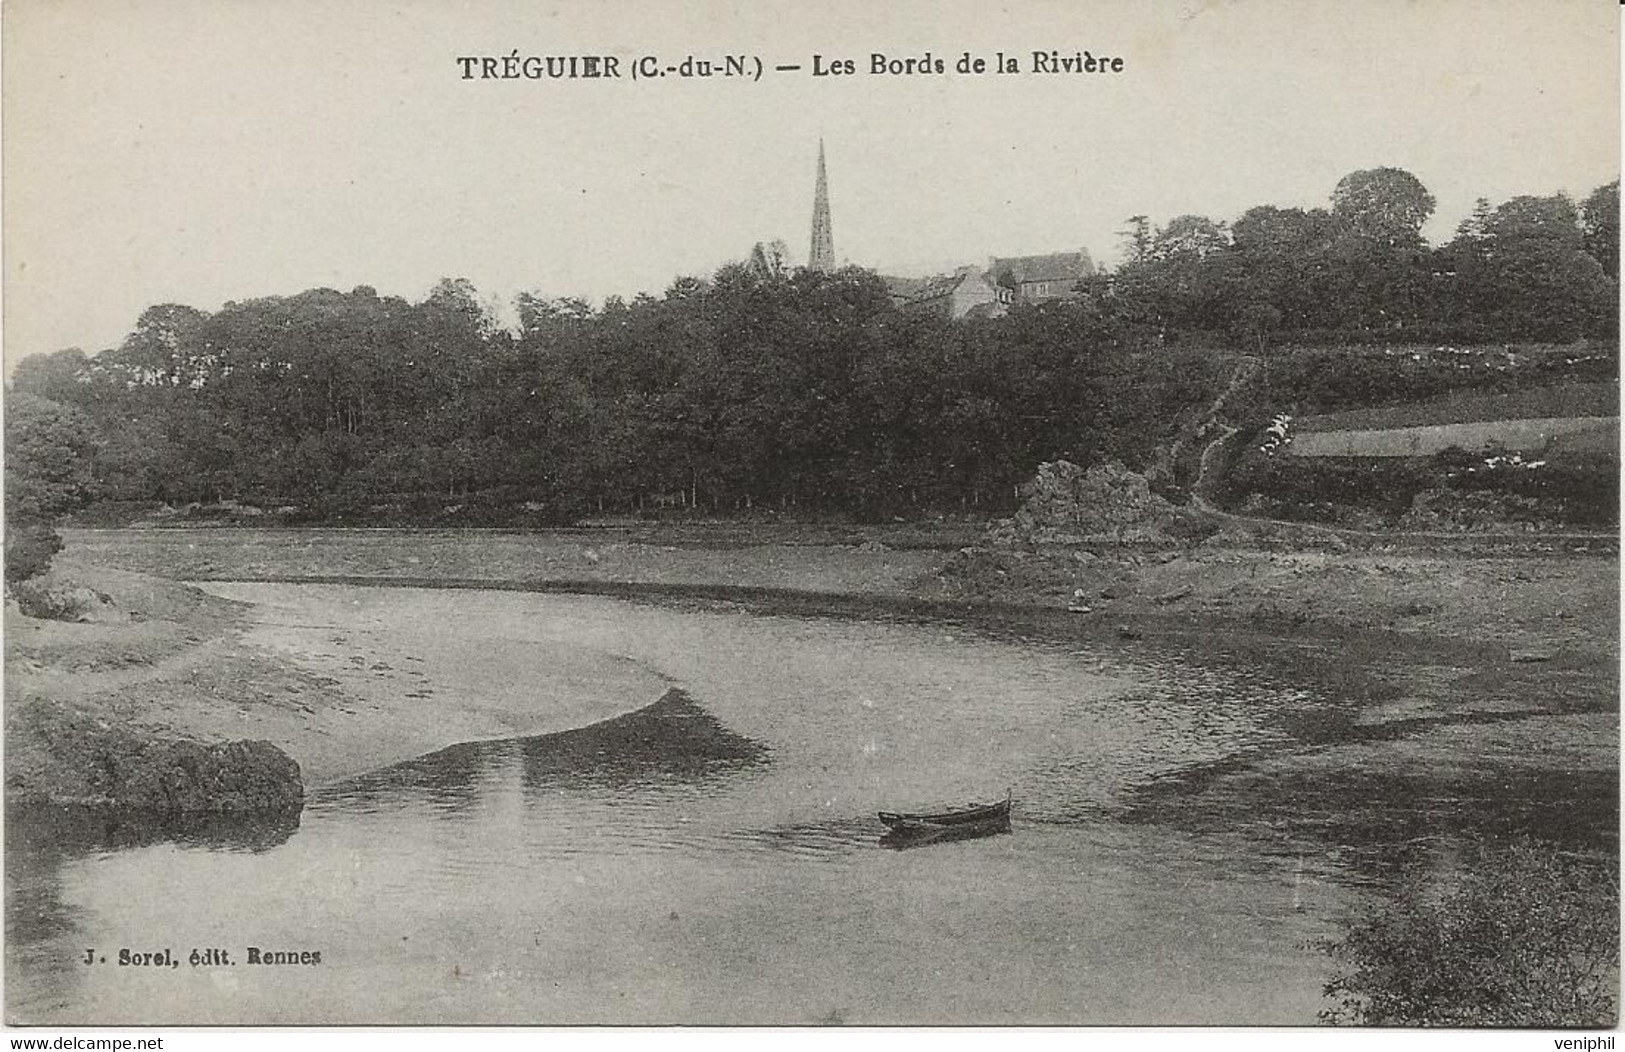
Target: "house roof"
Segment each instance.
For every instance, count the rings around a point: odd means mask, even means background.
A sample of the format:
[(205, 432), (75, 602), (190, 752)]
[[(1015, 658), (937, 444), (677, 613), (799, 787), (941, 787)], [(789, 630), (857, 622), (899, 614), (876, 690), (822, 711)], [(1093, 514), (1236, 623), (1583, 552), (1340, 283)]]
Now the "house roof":
[(989, 268), (990, 276), (996, 279), (1008, 272), (1017, 283), (1048, 281), (1075, 281), (1094, 273), (1094, 265), (1086, 249), (1080, 251), (1017, 257), (994, 257)]
[(930, 283), (934, 279), (926, 278), (914, 278), (886, 275), (882, 275), (881, 279), (886, 285), (892, 296), (903, 299), (913, 299), (921, 289)]
[(939, 276), (924, 280), (911, 298), (911, 302), (937, 298), (952, 293), (969, 276), (965, 273), (959, 273), (954, 275), (944, 276)]

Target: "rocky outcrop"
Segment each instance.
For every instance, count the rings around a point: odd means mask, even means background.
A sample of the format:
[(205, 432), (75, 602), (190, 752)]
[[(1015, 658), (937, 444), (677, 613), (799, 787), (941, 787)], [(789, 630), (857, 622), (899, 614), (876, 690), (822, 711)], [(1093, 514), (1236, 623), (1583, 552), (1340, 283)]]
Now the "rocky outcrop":
[(145, 735), (133, 728), (117, 728), (45, 698), (31, 698), (7, 712), (7, 801), (97, 805), (164, 814), (276, 814), (300, 811), (304, 794), (299, 765), (273, 743), (262, 741), (205, 742)]
[(1070, 542), (1107, 539), (1122, 542), (1165, 542), (1173, 539), (1167, 527), (1179, 517), (1179, 510), (1150, 489), (1146, 477), (1112, 461), (1086, 469), (1066, 460), (1040, 464), (1035, 477), (1021, 488), (1022, 502), (1014, 518), (993, 524), (988, 539), (999, 548), (1028, 543)]
[(227, 813), (280, 812), (302, 808), (303, 788), (298, 764), (269, 741), (236, 741), (210, 745), (188, 740), (154, 740), (124, 754), (108, 755), (109, 795), (120, 804), (152, 811), (184, 813), (201, 812)]
[(1023, 503), (1017, 516), (1018, 524), (1037, 527), (1074, 528), (1090, 532), (1107, 532), (1127, 527), (1151, 525), (1164, 517), (1172, 510), (1167, 501), (1152, 493), (1145, 477), (1116, 463), (1107, 463), (1084, 469), (1066, 460), (1040, 464), (1036, 477), (1023, 488)]
[(82, 622), (112, 622), (129, 619), (108, 594), (70, 582), (60, 582), (50, 578), (20, 581), (9, 589), (20, 613), (37, 619)]

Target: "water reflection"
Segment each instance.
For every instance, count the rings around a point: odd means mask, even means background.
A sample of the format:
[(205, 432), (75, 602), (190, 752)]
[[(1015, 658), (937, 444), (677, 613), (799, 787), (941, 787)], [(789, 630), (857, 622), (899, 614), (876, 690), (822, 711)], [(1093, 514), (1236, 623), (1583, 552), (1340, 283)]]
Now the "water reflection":
[(875, 841), (876, 820), (866, 816), (845, 816), (840, 818), (791, 824), (762, 829), (748, 829), (726, 832), (722, 839), (731, 848), (742, 850), (765, 850), (808, 859), (833, 858), (872, 846)]
[[(366, 590), (369, 631), (405, 652), (430, 623), (443, 665), (501, 675), (502, 646), (635, 659), (678, 688), (625, 715), (559, 734), (464, 744), (312, 792), (298, 830), (143, 833), (118, 827), (63, 837), (8, 824), (8, 912), (24, 975), (42, 976), (91, 947), (158, 931), (200, 946), (245, 935), (293, 947), (321, 941), (329, 969), (268, 980), (237, 975), (139, 987), (115, 972), (80, 971), (11, 999), (33, 1021), (574, 1023), (1307, 1023), (1320, 1003), (1320, 961), (1302, 948), (1365, 896), (1385, 860), (1412, 848), (1452, 866), (1450, 837), (1466, 825), (1573, 822), (1576, 838), (1594, 837), (1616, 807), (1575, 804), (1566, 818), (1546, 801), (1615, 798), (1596, 778), (1562, 786), (1501, 766), (1447, 779), (1418, 776), (1344, 712), (1361, 708), (1327, 686), (1254, 661), (1199, 662), (1141, 647), (997, 638), (958, 626), (860, 623), (638, 606), (599, 598)], [(1019, 803), (1015, 824), (883, 837), (877, 808), (923, 809), (1009, 787)], [(311, 592), (311, 618), (339, 625), (352, 616), (349, 591)], [(587, 711), (570, 692), (601, 689), (585, 678), (537, 695), (536, 706)], [(433, 703), (455, 705), (483, 689), (479, 681), (447, 679)], [(1321, 748), (1370, 747), (1360, 764), (1312, 763)]]
[(885, 847), (901, 850), (959, 841), (978, 839), (1012, 833), (1010, 820), (1007, 815), (992, 821), (945, 826), (904, 826), (892, 829), (881, 837), (879, 843)]
[(626, 715), (570, 731), (526, 738), (460, 744), (350, 781), (315, 795), (323, 807), (380, 805), (406, 797), (430, 797), (441, 811), (453, 812), (471, 804), (495, 776), (517, 759), (522, 787), (527, 791), (656, 789), (663, 785), (701, 783), (768, 762), (768, 748), (728, 729), (685, 691), (673, 688), (650, 705)]
[(522, 741), (523, 783), (530, 789), (590, 787), (616, 789), (665, 783), (704, 782), (767, 762), (770, 751), (758, 743), (729, 730), (681, 689), (671, 689), (654, 704), (631, 714), (572, 731)]
[(300, 811), (236, 814), (200, 812), (171, 813), (89, 806), (38, 804), (8, 805), (5, 811), (7, 857), (15, 853), (33, 856), (57, 855), (67, 857), (168, 843), (221, 851), (264, 852), (285, 843), (300, 827)]
[(300, 828), (300, 812), (236, 815), (197, 813), (174, 814), (75, 805), (9, 804), (5, 807), (4, 842), (6, 991), (8, 1005), (15, 1000), (66, 1002), (75, 984), (77, 957), (64, 954), (60, 945), (74, 937), (86, 919), (84, 910), (73, 904), (64, 892), (64, 872), (74, 864), (122, 852), (165, 845), (235, 854), (264, 854), (286, 843)]

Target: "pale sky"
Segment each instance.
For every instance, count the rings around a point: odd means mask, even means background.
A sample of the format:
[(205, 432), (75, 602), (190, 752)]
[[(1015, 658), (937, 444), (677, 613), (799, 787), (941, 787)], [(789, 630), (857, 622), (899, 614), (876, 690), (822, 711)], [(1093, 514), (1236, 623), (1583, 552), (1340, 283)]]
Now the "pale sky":
[[(1158, 223), (1188, 211), (1230, 221), (1252, 205), (1319, 206), (1348, 171), (1386, 165), (1414, 172), (1440, 202), (1428, 236), (1444, 241), (1477, 198), (1566, 192), (1578, 199), (1619, 175), (1619, 8), (1608, 0), (1299, 0), (818, 2), (422, 0), (4, 0), (4, 355), (116, 346), (146, 306), (174, 301), (213, 311), (229, 300), (361, 284), (417, 300), (442, 276), (468, 277), (489, 297), (658, 293), (678, 274), (707, 275), (760, 240), (784, 238), (796, 262), (806, 260), (817, 142), (826, 139), (836, 252), (844, 261), (904, 273), (1086, 245), (1098, 260), (1115, 261), (1125, 217), (1142, 212)], [(813, 54), (856, 59), (856, 77), (767, 72), (761, 81), (626, 78), (635, 57), (742, 54), (809, 67)], [(456, 57), (510, 54), (619, 56), (623, 79), (463, 81)], [(1124, 58), (1122, 75), (1030, 75), (1030, 51), (1053, 49)], [(947, 76), (866, 76), (872, 51), (903, 58), (929, 52), (948, 61)], [(992, 59), (997, 50), (1020, 58), (1021, 75), (958, 76), (952, 66), (964, 50)]]

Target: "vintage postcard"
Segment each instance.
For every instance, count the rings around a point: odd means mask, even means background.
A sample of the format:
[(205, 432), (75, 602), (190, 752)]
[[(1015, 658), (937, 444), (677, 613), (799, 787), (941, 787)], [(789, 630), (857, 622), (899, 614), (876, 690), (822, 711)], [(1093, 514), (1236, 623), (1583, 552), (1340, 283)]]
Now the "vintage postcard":
[(952, 1025), (1614, 1028), (1619, 994), (1619, 8), (1603, 2), (1181, 0), (1017, 3), (8, 0), (3, 17), (5, 481), (4, 1019), (7, 1026)]

